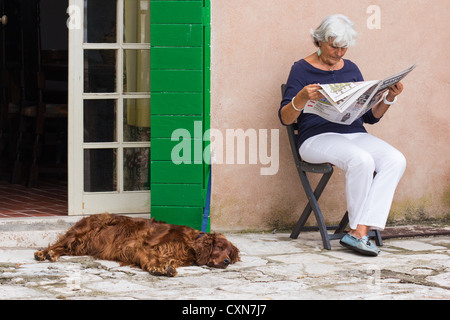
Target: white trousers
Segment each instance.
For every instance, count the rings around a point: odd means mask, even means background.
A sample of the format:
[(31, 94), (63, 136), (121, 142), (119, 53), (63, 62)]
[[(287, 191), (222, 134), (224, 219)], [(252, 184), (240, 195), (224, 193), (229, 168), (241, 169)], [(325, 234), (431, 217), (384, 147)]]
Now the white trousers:
[[(406, 168), (406, 160), (402, 153), (384, 141), (367, 133), (340, 134), (336, 133), (324, 133), (307, 139), (301, 146), (299, 150), (301, 158), (306, 162), (315, 163), (330, 163), (345, 171), (347, 208), (349, 215), (350, 229), (356, 229), (357, 225), (365, 225), (373, 229), (384, 230), (396, 188)], [(372, 177), (375, 170), (376, 176)]]

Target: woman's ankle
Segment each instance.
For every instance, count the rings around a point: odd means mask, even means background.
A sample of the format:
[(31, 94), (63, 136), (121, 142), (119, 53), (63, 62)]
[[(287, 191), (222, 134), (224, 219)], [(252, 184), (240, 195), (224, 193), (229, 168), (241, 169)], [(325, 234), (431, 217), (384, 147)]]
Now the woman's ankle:
[(355, 229), (351, 229), (349, 233), (353, 236), (359, 238), (360, 240), (363, 236), (367, 236), (370, 228), (369, 226), (361, 225), (357, 225), (357, 228)]

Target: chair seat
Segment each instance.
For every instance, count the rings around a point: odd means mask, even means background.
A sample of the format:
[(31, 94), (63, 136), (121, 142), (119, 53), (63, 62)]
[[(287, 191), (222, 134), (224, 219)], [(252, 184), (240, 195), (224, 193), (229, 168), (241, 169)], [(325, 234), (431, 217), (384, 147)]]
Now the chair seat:
[(318, 173), (328, 173), (333, 171), (333, 168), (331, 164), (327, 163), (317, 164), (313, 164), (303, 161), (299, 161), (297, 164), (298, 167), (307, 172)]

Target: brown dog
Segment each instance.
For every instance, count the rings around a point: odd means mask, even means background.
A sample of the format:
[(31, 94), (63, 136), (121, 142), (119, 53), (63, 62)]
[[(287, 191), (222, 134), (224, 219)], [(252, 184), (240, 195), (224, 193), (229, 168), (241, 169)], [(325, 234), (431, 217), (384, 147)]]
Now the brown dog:
[(225, 268), (230, 264), (240, 260), (238, 249), (221, 234), (206, 233), (184, 226), (173, 225), (151, 219), (137, 218), (132, 218), (124, 216), (107, 214), (100, 214), (87, 217), (82, 219), (69, 229), (66, 234), (62, 235), (57, 242), (44, 250), (35, 252), (35, 259), (39, 261), (47, 259), (53, 262), (63, 255), (72, 255), (76, 256), (87, 255), (100, 259), (111, 260), (121, 262), (121, 265), (135, 265), (154, 275), (175, 276), (177, 266), (204, 265), (216, 268)]

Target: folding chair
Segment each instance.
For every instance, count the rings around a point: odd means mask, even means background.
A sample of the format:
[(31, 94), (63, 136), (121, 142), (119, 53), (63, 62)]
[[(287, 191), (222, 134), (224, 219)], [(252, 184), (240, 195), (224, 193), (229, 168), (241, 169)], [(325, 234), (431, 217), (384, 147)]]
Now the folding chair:
[[(326, 225), (320, 208), (318, 202), (319, 199), (333, 173), (333, 167), (330, 163), (316, 164), (308, 163), (302, 160), (299, 154), (296, 139), (298, 132), (298, 126), (296, 122), (286, 127), (292, 152), (296, 166), (303, 188), (308, 200), (307, 204), (292, 232), (290, 236), (293, 239), (297, 239), (301, 231), (320, 231), (321, 236), (324, 248), (330, 250), (331, 248), (330, 240), (341, 239), (345, 234), (344, 230), (347, 226), (349, 221), (347, 211), (338, 225)], [(307, 176), (306, 172), (323, 174), (314, 191), (313, 190)], [(382, 247), (382, 239), (379, 230), (369, 232), (369, 237), (374, 237), (377, 245)], [(311, 213), (313, 211), (317, 222), (317, 226), (307, 227), (305, 224)], [(282, 92), (282, 96), (284, 96), (285, 87), (284, 83), (281, 87)], [(331, 235), (328, 230), (336, 230)]]

